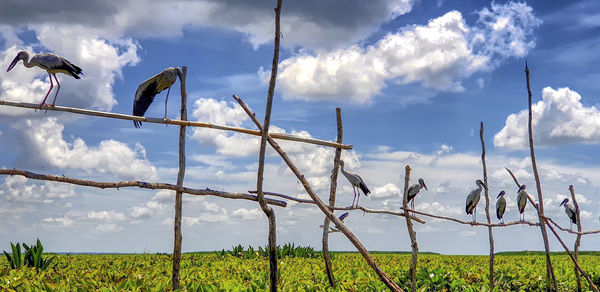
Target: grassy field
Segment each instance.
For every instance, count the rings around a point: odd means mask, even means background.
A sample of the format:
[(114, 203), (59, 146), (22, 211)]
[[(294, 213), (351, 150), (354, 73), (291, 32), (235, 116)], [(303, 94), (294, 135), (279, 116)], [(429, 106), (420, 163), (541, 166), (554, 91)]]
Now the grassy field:
[[(169, 255), (151, 254), (133, 255), (58, 255), (56, 259), (57, 265), (52, 269), (37, 272), (31, 268), (9, 269), (5, 258), (0, 259), (0, 290), (5, 291), (69, 291), (77, 289), (107, 291), (164, 291), (170, 287), (171, 264)], [(190, 291), (262, 291), (268, 289), (268, 261), (264, 258), (245, 259), (229, 256), (218, 257), (215, 253), (183, 254), (181, 277), (183, 290)], [(279, 286), (282, 291), (386, 291), (385, 287), (357, 253), (333, 253), (334, 272), (339, 283), (336, 289), (329, 288), (322, 260), (318, 258), (284, 258), (279, 260), (280, 279)], [(417, 283), (421, 291), (486, 291), (488, 286), (488, 256), (451, 256), (422, 253), (419, 257)], [(500, 291), (539, 291), (545, 275), (545, 263), (543, 254), (507, 253), (496, 256), (496, 281)], [(374, 257), (384, 270), (404, 289), (410, 286), (408, 271), (410, 255), (395, 253), (376, 253)], [(572, 291), (576, 286), (572, 263), (566, 255), (556, 254), (552, 256), (560, 291)], [(581, 263), (584, 269), (589, 272), (596, 285), (600, 285), (600, 256), (595, 253), (581, 255)]]

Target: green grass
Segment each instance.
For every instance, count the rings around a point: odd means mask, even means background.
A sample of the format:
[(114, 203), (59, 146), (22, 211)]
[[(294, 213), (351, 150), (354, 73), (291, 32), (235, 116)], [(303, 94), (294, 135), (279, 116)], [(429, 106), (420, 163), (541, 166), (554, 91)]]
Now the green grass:
[[(60, 255), (56, 257), (56, 268), (42, 271), (24, 267), (14, 270), (9, 269), (6, 259), (0, 260), (0, 291), (70, 291), (80, 289), (86, 291), (162, 291), (170, 289), (171, 257), (165, 254), (112, 255), (108, 254), (94, 255)], [(268, 260), (262, 257), (247, 259), (230, 256), (220, 257), (212, 253), (189, 253), (182, 256), (181, 273), (182, 291), (263, 291), (268, 289)], [(281, 291), (383, 291), (387, 289), (358, 253), (336, 252), (333, 258), (334, 273), (339, 284), (334, 290), (329, 287), (321, 258), (285, 258), (278, 261), (280, 277), (279, 284)], [(420, 254), (417, 278), (418, 291), (485, 291), (488, 286), (488, 258), (484, 256), (450, 256), (430, 254)], [(499, 254), (496, 258), (496, 281), (500, 291), (537, 291), (543, 288), (543, 280), (545, 276), (545, 262), (543, 254), (517, 255), (513, 253), (509, 255)], [(408, 270), (411, 255), (399, 253), (374, 253), (374, 258), (386, 273), (404, 289), (410, 286)], [(568, 256), (557, 254), (552, 256), (555, 272), (561, 291), (572, 291), (576, 285), (572, 264)], [(580, 255), (581, 265), (600, 286), (600, 259), (597, 253)], [(584, 281), (584, 289), (588, 288)]]

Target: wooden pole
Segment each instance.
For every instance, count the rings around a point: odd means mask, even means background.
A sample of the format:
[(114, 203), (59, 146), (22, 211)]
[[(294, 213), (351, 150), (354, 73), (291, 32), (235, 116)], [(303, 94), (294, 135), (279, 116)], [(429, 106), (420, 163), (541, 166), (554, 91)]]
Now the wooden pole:
[[(376, 263), (367, 250), (347, 227), (337, 218), (323, 201), (319, 197), (314, 191), (305, 177), (289, 158), (287, 155), (274, 139), (268, 134), (267, 139), (269, 143), (273, 148), (281, 157), (303, 186), (308, 194), (319, 208), (351, 242), (358, 250), (369, 265), (390, 290), (395, 291), (403, 291)], [(242, 107), (259, 129), (263, 129), (262, 125), (255, 115), (240, 98), (233, 94), (233, 97)]]
[(528, 95), (528, 107), (529, 111), (528, 118), (528, 122), (529, 142), (532, 166), (536, 183), (537, 192), (538, 196), (539, 208), (537, 208), (541, 231), (545, 248), (546, 258), (546, 277), (547, 281), (546, 290), (550, 292), (550, 287), (553, 287), (554, 291), (558, 291), (550, 255), (550, 250), (548, 238), (544, 220), (543, 219), (544, 215), (543, 198), (541, 187), (540, 178), (537, 169), (534, 148), (532, 128), (532, 96), (530, 84), (530, 72), (526, 61), (526, 66), (525, 70)]
[[(172, 270), (172, 276), (173, 290), (179, 289), (180, 285), (180, 268), (181, 254), (182, 234), (181, 229), (182, 207), (182, 191), (176, 191), (175, 204), (174, 233), (173, 265)], [(177, 186), (182, 188), (185, 174), (185, 162), (186, 158), (185, 153), (185, 140), (186, 126), (180, 126), (179, 147), (179, 169), (177, 179)], [(183, 65), (180, 76), (181, 94), (181, 109), (180, 114), (182, 122), (183, 121), (187, 120), (187, 100), (186, 81), (187, 67)]]
[[(483, 172), (484, 184), (487, 186), (484, 189), (485, 193), (486, 205), (485, 210), (488, 224), (491, 224), (490, 211), (490, 202), (488, 186), (488, 182), (486, 162), (485, 157), (486, 155), (484, 138), (483, 137), (484, 129), (484, 125), (482, 121), (480, 124), (480, 138), (482, 149), (482, 154), (481, 156)], [(490, 291), (494, 291), (494, 243), (492, 227), (488, 225), (488, 232), (490, 245), (489, 268), (489, 285)]]
[(274, 92), (276, 81), (278, 61), (279, 57), (280, 34), (280, 17), (282, 4), (282, 0), (278, 0), (275, 10), (275, 27), (274, 50), (272, 65), (272, 70), (269, 85), (267, 99), (264, 122), (261, 130), (262, 134), (259, 153), (259, 158), (257, 176), (257, 193), (259, 205), (267, 217), (269, 224), (269, 234), (268, 236), (270, 260), (270, 291), (273, 292), (277, 291), (277, 260), (276, 225), (275, 214), (272, 208), (267, 205), (264, 199), (263, 188), (264, 163), (266, 150), (266, 146), (270, 122), (272, 107)]
[(403, 196), (403, 202), (404, 212), (406, 220), (409, 237), (411, 242), (412, 254), (410, 269), (411, 287), (411, 291), (414, 292), (416, 291), (416, 271), (418, 256), (418, 246), (416, 238), (416, 233), (413, 229), (413, 225), (411, 219), (409, 215), (408, 207), (408, 203), (407, 199), (410, 180), (410, 166), (406, 164), (405, 169), (405, 182)]
[[(580, 211), (576, 198), (573, 185), (570, 185), (569, 188), (573, 202), (576, 213), (577, 227), (579, 233), (577, 234), (576, 239), (574, 245), (574, 256), (577, 261), (579, 260), (578, 258), (578, 254), (580, 245), (581, 237), (581, 233), (582, 229), (581, 224)], [(580, 292), (582, 291), (581, 284), (581, 280), (580, 275), (578, 269), (574, 266), (574, 271), (576, 276), (577, 284), (577, 290)]]
[[(329, 218), (325, 216), (323, 227), (322, 242), (323, 257), (330, 286), (335, 288), (335, 278), (333, 273), (331, 259), (328, 246), (329, 230), (330, 222)], [(333, 169), (331, 175), (329, 206), (330, 210), (334, 210), (335, 204), (337, 184), (337, 180), (342, 149), (340, 148), (336, 148), (333, 164)], [(341, 144), (343, 139), (343, 130), (341, 112), (341, 108), (336, 108), (337, 134), (337, 143)]]
[[(207, 128), (218, 130), (231, 131), (257, 136), (261, 136), (260, 131), (248, 129), (194, 121), (174, 120), (161, 118), (143, 117), (114, 113), (75, 108), (58, 106), (53, 107), (46, 104), (41, 107), (42, 110), (65, 112), (93, 116), (112, 118), (160, 124)], [(352, 149), (353, 145), (347, 145), (339, 144), (334, 142), (316, 139), (300, 137), (282, 133), (270, 133), (271, 137), (281, 140), (293, 141), (323, 146), (348, 150)], [(0, 100), (0, 105), (16, 107), (21, 108), (40, 109), (40, 105), (31, 103), (15, 102)]]

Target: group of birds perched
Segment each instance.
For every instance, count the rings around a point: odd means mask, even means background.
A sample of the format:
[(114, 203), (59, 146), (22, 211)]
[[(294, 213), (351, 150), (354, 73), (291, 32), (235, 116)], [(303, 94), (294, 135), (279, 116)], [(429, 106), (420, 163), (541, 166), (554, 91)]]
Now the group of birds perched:
[[(45, 105), (46, 100), (54, 85), (52, 80), (52, 76), (58, 85), (51, 107), (55, 105), (56, 99), (61, 86), (55, 73), (62, 73), (71, 76), (76, 79), (80, 79), (79, 75), (83, 75), (82, 69), (64, 58), (52, 53), (41, 53), (29, 58), (29, 54), (25, 51), (20, 51), (12, 61), (8, 68), (7, 72), (14, 68), (17, 63), (22, 60), (25, 67), (30, 68), (36, 66), (46, 71), (50, 79), (50, 88), (41, 103), (40, 108)], [(181, 69), (177, 67), (169, 67), (139, 85), (136, 92), (133, 104), (133, 116), (143, 116), (153, 101), (156, 95), (166, 89), (168, 90), (165, 100), (165, 115), (163, 119), (167, 119), (167, 104), (170, 87), (176, 82), (177, 78), (181, 78)], [(361, 190), (366, 197), (370, 192), (364, 180), (357, 174), (345, 170), (344, 161), (340, 161), (341, 171), (353, 187), (354, 195), (352, 207), (357, 207)], [(488, 188), (479, 178), (476, 182), (478, 188), (471, 191), (467, 197), (465, 209), (466, 213), (473, 215), (473, 221), (476, 222), (476, 207), (480, 199), (481, 191)], [(410, 186), (407, 191), (407, 203), (411, 203), (411, 209), (414, 209), (414, 199), (421, 189), (428, 190), (423, 178), (419, 178), (417, 183)], [(517, 205), (521, 216), (520, 220), (524, 221), (524, 212), (528, 195), (525, 191), (526, 186), (522, 185), (517, 192)], [(503, 190), (497, 196), (496, 210), (497, 218), (503, 222), (503, 216), (506, 208), (505, 191)], [(576, 209), (568, 203), (568, 197), (561, 202), (572, 224), (577, 224)], [(346, 212), (338, 218), (343, 221), (350, 213)], [(141, 127), (141, 121), (134, 121), (134, 127)]]
[[(56, 98), (61, 86), (56, 76), (56, 73), (62, 73), (71, 76), (76, 79), (82, 79), (79, 75), (83, 75), (82, 69), (64, 58), (55, 54), (49, 53), (43, 53), (35, 55), (30, 60), (29, 55), (26, 51), (20, 51), (12, 61), (7, 70), (7, 72), (13, 69), (18, 62), (22, 60), (23, 64), (26, 68), (31, 68), (35, 66), (45, 70), (49, 75), (51, 85), (40, 105), (40, 110), (43, 105), (46, 105), (46, 100), (54, 85), (52, 76), (57, 84), (57, 89), (51, 106), (55, 106)], [(143, 116), (147, 110), (157, 94), (168, 88), (165, 102), (165, 114), (164, 118), (166, 119), (167, 109), (167, 104), (170, 88), (176, 81), (178, 77), (181, 78), (181, 69), (177, 67), (170, 67), (165, 69), (161, 72), (145, 81), (139, 85), (135, 95), (133, 106), (133, 115), (138, 116)], [(133, 121), (136, 128), (141, 126), (141, 121)]]

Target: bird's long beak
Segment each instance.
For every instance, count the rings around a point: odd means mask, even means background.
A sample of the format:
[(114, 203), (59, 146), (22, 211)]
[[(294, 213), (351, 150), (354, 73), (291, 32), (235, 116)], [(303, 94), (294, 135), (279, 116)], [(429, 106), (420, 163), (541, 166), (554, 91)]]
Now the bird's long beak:
[(502, 191), (498, 194), (497, 198), (498, 198), (505, 194), (505, 193), (506, 192)]
[(525, 189), (525, 187), (524, 186), (526, 185), (523, 185), (518, 189), (517, 193), (518, 193)]
[(15, 66), (20, 59), (19, 57), (18, 59), (18, 56), (14, 58), (8, 68), (7, 71), (8, 72)]
[(563, 200), (560, 204), (559, 207), (561, 207), (568, 202), (567, 200)]
[(423, 183), (423, 187), (426, 188), (424, 189), (428, 191), (428, 189), (425, 183)]

